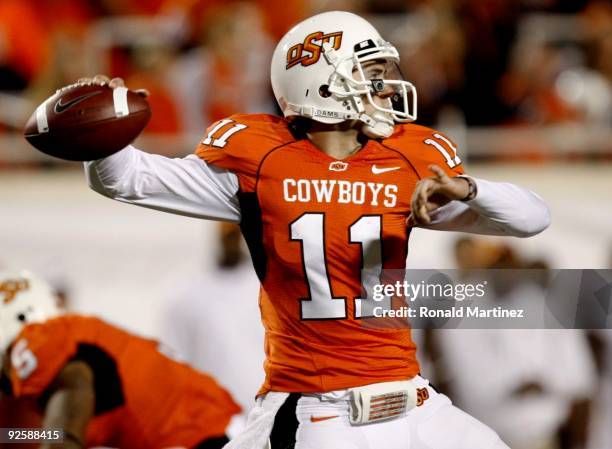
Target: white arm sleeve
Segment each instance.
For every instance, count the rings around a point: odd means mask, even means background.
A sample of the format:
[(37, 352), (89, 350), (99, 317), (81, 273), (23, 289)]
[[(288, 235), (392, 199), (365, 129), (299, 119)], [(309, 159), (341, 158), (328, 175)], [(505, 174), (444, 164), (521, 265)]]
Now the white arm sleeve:
[(540, 196), (530, 191), (510, 183), (502, 183), (473, 178), (477, 185), (477, 196), (473, 200), (465, 202), (452, 201), (430, 213), (431, 223), (422, 227), (428, 229), (458, 231), (478, 234), (493, 235), (506, 235), (518, 237), (528, 237), (540, 233), (550, 225), (550, 216), (548, 208)]
[(230, 172), (207, 164), (195, 155), (172, 159), (159, 155), (149, 154), (129, 146), (124, 149), (106, 158), (85, 163), (85, 172), (90, 187), (97, 192), (112, 199), (145, 207), (192, 217), (235, 222), (240, 222), (240, 211), (236, 194), (239, 188), (237, 176)]

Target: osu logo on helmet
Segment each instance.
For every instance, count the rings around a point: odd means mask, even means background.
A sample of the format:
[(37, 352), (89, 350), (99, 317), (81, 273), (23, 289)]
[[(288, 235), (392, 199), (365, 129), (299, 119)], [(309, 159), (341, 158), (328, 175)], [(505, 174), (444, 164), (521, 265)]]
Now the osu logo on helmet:
[(342, 38), (342, 31), (325, 34), (320, 31), (309, 34), (303, 42), (290, 47), (287, 53), (287, 63), (286, 68), (287, 70), (296, 65), (301, 63), (304, 67), (315, 63), (320, 59), (323, 43), (330, 43), (335, 50), (340, 49)]
[(10, 303), (20, 291), (29, 289), (29, 283), (27, 279), (17, 279), (15, 280), (8, 280), (4, 282), (0, 283), (0, 298), (4, 304)]

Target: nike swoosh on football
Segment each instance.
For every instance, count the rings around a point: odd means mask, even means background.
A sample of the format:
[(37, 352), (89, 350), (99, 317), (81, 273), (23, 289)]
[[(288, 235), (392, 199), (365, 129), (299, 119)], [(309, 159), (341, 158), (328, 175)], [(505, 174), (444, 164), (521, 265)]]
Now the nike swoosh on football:
[(88, 98), (92, 97), (101, 93), (99, 90), (95, 92), (91, 92), (87, 94), (82, 95), (71, 100), (65, 103), (62, 103), (62, 99), (60, 98), (54, 107), (54, 112), (59, 114), (63, 112), (73, 106), (87, 99)]
[(379, 168), (375, 166), (377, 165), (373, 165), (371, 168), (373, 174), (380, 174), (396, 170), (400, 169), (402, 167), (391, 167)]
[(332, 419), (339, 417), (339, 415), (328, 416), (316, 417), (311, 415), (310, 420), (310, 421), (314, 423)]

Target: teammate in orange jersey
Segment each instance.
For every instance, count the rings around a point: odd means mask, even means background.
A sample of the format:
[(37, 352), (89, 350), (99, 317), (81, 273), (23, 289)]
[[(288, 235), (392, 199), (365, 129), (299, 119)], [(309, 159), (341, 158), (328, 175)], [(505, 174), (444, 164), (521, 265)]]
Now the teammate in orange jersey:
[[(364, 19), (346, 12), (328, 12), (310, 18), (292, 28), (279, 42), (271, 63), (272, 87), (285, 118), (263, 115), (235, 115), (211, 125), (194, 154), (178, 160), (149, 154), (130, 146), (107, 158), (85, 164), (90, 187), (104, 195), (120, 201), (193, 217), (240, 222), (262, 285), (260, 303), (266, 335), (266, 379), (244, 433), (230, 443), (227, 448), (264, 449), (270, 440), (271, 448), (326, 449), (500, 449), (507, 447), (493, 431), (456, 408), (421, 377), (409, 329), (385, 318), (373, 318), (374, 306), (391, 307), (390, 300), (375, 302), (367, 294), (385, 270), (406, 268), (408, 236), (412, 227), (525, 237), (537, 234), (549, 225), (548, 209), (539, 196), (515, 185), (465, 177), (455, 143), (442, 133), (416, 125), (416, 88), (400, 76), (398, 52)], [(122, 85), (122, 80), (97, 76), (80, 82)]]
[[(232, 416), (241, 411), (229, 394), (210, 377), (159, 353), (157, 342), (137, 337), (93, 317), (62, 314), (49, 287), (42, 281), (26, 273), (1, 273), (0, 278), (0, 355), (3, 362), (0, 383), (4, 394), (9, 395), (12, 401), (21, 401), (31, 419), (27, 423), (11, 421), (11, 426), (33, 427), (32, 417), (38, 415), (38, 427), (65, 429), (64, 445), (49, 444), (49, 448), (67, 449), (102, 446), (124, 448), (182, 448), (219, 449), (227, 442), (225, 432)], [(0, 427), (7, 427), (7, 423), (0, 423)]]

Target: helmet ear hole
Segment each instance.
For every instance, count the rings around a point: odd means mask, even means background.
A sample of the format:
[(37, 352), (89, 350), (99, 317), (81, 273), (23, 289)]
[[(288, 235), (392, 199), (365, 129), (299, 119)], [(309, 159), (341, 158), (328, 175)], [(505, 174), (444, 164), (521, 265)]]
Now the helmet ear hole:
[(26, 315), (23, 313), (21, 313), (17, 315), (17, 320), (21, 322), (25, 322), (26, 320)]
[(324, 98), (327, 98), (331, 96), (331, 92), (329, 90), (329, 85), (325, 84), (324, 84), (319, 87), (319, 95)]

